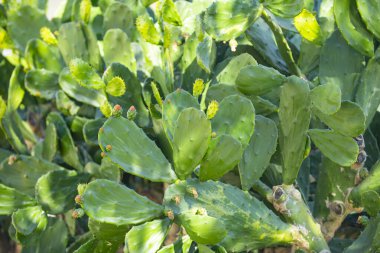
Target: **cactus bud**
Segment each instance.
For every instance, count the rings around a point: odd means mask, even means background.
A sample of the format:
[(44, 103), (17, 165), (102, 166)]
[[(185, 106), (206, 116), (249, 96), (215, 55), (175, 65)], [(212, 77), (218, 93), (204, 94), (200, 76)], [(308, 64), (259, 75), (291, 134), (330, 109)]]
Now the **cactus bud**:
[(85, 190), (86, 190), (87, 184), (80, 184), (77, 186), (77, 190), (79, 195), (83, 195)]
[(112, 146), (109, 144), (107, 145), (106, 146), (106, 151), (109, 152), (112, 150)]
[(178, 195), (175, 196), (171, 199), (177, 204), (175, 205), (179, 205), (181, 200), (180, 196)]
[(211, 138), (215, 138), (217, 136), (216, 132), (212, 132), (211, 134)]
[(193, 85), (193, 96), (197, 97), (201, 95), (205, 87), (204, 82), (202, 79), (196, 79)]
[(216, 114), (219, 108), (219, 103), (217, 101), (213, 100), (213, 102), (212, 100), (208, 106), (207, 111), (207, 117), (208, 119), (212, 119)]
[(186, 189), (188, 193), (192, 194), (194, 198), (198, 198), (198, 193), (194, 187), (187, 187), (187, 189)]
[(238, 45), (238, 43), (235, 39), (231, 39), (229, 42), (229, 46), (230, 46), (232, 52), (235, 52)]
[(112, 108), (110, 104), (109, 105), (108, 101), (106, 101), (100, 106), (100, 110), (104, 116), (108, 118), (109, 117), (112, 115)]
[(8, 165), (13, 165), (16, 160), (17, 160), (17, 156), (15, 155), (10, 155), (8, 158)]
[(100, 154), (102, 158), (106, 157), (106, 153), (105, 152), (101, 152), (101, 154)]
[(84, 210), (80, 208), (77, 208), (79, 209), (75, 209), (72, 213), (72, 217), (75, 219), (78, 219), (84, 216)]
[(127, 118), (130, 120), (134, 120), (137, 114), (137, 112), (134, 106), (133, 105), (128, 109), (127, 114)]
[(80, 16), (82, 20), (86, 23), (89, 23), (91, 14), (91, 6), (92, 8), (91, 0), (82, 0), (80, 4)]
[(81, 195), (77, 195), (75, 198), (75, 203), (79, 205), (82, 205), (83, 203), (83, 199)]
[(40, 30), (40, 36), (44, 42), (45, 42), (50, 45), (58, 45), (58, 42), (55, 36), (52, 32), (48, 27), (42, 27)]
[(162, 99), (156, 84), (154, 83), (152, 83), (151, 86), (154, 97), (159, 105), (162, 107), (163, 103)]
[(107, 84), (106, 88), (106, 92), (111, 95), (117, 97), (122, 96), (126, 91), (126, 87), (125, 83), (123, 79), (117, 76), (115, 77), (113, 77)]
[(99, 133), (103, 133), (104, 132), (104, 128), (102, 127), (100, 127), (99, 132)]
[(122, 115), (123, 111), (122, 107), (118, 104), (116, 104), (113, 109), (112, 112), (112, 116), (115, 117), (120, 117)]
[(166, 210), (166, 215), (170, 220), (174, 220), (175, 216), (174, 218), (174, 212), (172, 210), (168, 210), (167, 212)]

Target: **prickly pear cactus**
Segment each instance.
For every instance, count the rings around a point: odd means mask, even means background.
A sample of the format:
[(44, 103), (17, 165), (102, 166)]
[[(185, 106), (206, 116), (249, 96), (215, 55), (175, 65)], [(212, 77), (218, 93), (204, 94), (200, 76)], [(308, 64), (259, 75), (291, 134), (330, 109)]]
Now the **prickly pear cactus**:
[(286, 246), (292, 251), (321, 253), (336, 252), (379, 252), (380, 173), (379, 46), (380, 33), (379, 2), (374, 0), (307, 0), (219, 0), (209, 1), (157, 0), (109, 1), (71, 0), (62, 2), (58, 13), (48, 1), (3, 1), (0, 5), (0, 206), (0, 252), (11, 252), (3, 245), (14, 244), (24, 252), (83, 252), (169, 253), (266, 251), (268, 247)]

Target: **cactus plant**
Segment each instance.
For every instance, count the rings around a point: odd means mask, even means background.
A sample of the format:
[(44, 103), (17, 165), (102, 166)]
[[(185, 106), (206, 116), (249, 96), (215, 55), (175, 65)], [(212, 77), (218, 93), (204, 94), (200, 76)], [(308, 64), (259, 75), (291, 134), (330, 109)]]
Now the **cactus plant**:
[(325, 0), (320, 1), (246, 0), (185, 1), (180, 0), (104, 1), (77, 0), (64, 2), (62, 12), (51, 14), (45, 1), (6, 1), (0, 5), (0, 171), (0, 234), (5, 233), (26, 252), (239, 252), (257, 251), (269, 247), (283, 246), (302, 252), (378, 252), (380, 198), (379, 171), (380, 148), (379, 143), (379, 21), (375, 14), (380, 5), (375, 1)]

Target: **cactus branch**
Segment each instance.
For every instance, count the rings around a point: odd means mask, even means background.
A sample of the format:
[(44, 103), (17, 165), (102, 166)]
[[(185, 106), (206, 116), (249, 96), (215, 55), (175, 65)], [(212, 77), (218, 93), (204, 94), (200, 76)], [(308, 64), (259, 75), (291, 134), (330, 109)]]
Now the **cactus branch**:
[(278, 24), (276, 24), (268, 13), (264, 10), (262, 12), (262, 17), (264, 20), (268, 25), (272, 31), (275, 37), (275, 39), (281, 55), (288, 67), (290, 72), (300, 77), (304, 76), (299, 68), (295, 62), (292, 52), (285, 38), (281, 28)]

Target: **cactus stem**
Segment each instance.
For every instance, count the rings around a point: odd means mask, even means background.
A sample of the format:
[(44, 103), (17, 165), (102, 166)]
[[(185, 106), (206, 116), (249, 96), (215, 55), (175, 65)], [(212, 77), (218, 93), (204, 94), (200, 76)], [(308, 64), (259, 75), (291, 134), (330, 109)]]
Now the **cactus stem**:
[(264, 20), (268, 25), (272, 31), (274, 35), (276, 41), (281, 55), (286, 63), (291, 73), (296, 75), (300, 77), (304, 77), (304, 76), (299, 68), (295, 62), (292, 52), (285, 38), (281, 28), (278, 24), (276, 24), (268, 13), (264, 10), (262, 12), (262, 17)]

